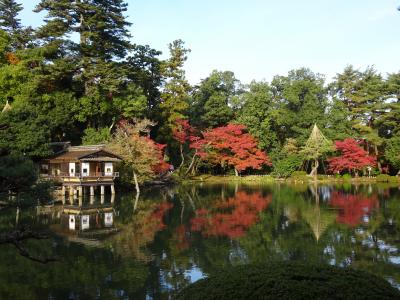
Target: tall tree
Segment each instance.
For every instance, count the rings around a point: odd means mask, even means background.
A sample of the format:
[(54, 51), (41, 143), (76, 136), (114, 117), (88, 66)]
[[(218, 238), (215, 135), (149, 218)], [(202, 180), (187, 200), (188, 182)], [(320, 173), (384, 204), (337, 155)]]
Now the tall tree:
[(166, 81), (161, 94), (161, 102), (159, 106), (161, 111), (161, 116), (163, 124), (160, 130), (159, 137), (163, 136), (169, 140), (172, 136), (172, 132), (175, 126), (176, 120), (182, 119), (186, 116), (189, 102), (191, 87), (185, 77), (185, 72), (183, 68), (184, 64), (187, 59), (187, 55), (191, 50), (184, 48), (184, 42), (181, 40), (176, 40), (169, 44), (170, 58), (164, 62), (164, 71), (163, 71)]
[(20, 4), (13, 0), (1, 0), (0, 3), (0, 28), (8, 32), (18, 31), (21, 27), (21, 21), (18, 17), (19, 12), (23, 9), (22, 4)]
[(259, 141), (259, 148), (270, 151), (277, 146), (276, 123), (274, 115), (274, 111), (276, 107), (275, 103), (273, 102), (271, 89), (268, 83), (264, 82), (256, 82), (254, 81), (250, 83), (248, 91), (246, 91), (241, 95), (242, 101), (242, 105), (238, 113), (237, 122), (246, 126), (251, 134)]
[(0, 29), (4, 30), (10, 35), (11, 41), (12, 50), (21, 49), (29, 42), (31, 38), (32, 30), (30, 27), (26, 28), (22, 26), (20, 18), (18, 18), (19, 13), (23, 10), (22, 4), (18, 3), (14, 0), (0, 0)]
[(325, 113), (327, 106), (327, 97), (324, 85), (324, 78), (322, 75), (313, 73), (311, 70), (303, 68), (297, 70), (293, 70), (289, 72), (288, 76), (275, 76), (271, 83), (271, 88), (273, 96), (273, 101), (277, 108), (273, 113), (276, 123), (275, 129), (280, 145), (283, 145), (287, 138), (295, 138), (301, 143), (305, 142), (309, 134), (308, 128), (316, 123), (325, 127), (326, 120)]
[(235, 77), (233, 72), (227, 71), (222, 72), (214, 70), (206, 79), (202, 80), (200, 84), (196, 89), (193, 96), (193, 101), (191, 109), (191, 119), (194, 125), (202, 129), (207, 128), (221, 126), (225, 125), (233, 119), (235, 105), (238, 99), (238, 94), (240, 94), (240, 83)]
[[(125, 70), (121, 63), (131, 46), (128, 40), (129, 33), (127, 28), (130, 24), (126, 21), (124, 14), (128, 5), (122, 0), (95, 0), (55, 1), (43, 0), (35, 7), (37, 12), (46, 11), (45, 25), (39, 28), (37, 36), (43, 40), (45, 49), (50, 53), (55, 65), (60, 68), (66, 68), (65, 61), (73, 60), (73, 67), (70, 71), (72, 82), (79, 99), (79, 103), (82, 108), (78, 116), (78, 121), (85, 122), (94, 127), (100, 127), (107, 123), (112, 123), (110, 112), (113, 105), (113, 100), (118, 94), (125, 81)], [(68, 35), (76, 33), (80, 36), (78, 44), (75, 44), (68, 39)]]
[[(366, 147), (368, 151), (373, 153), (376, 157), (380, 156), (378, 147), (383, 144), (383, 139), (379, 134), (378, 125), (382, 116), (385, 112), (384, 102), (385, 96), (384, 82), (380, 74), (378, 74), (374, 68), (369, 67), (364, 71), (355, 70), (352, 66), (347, 66), (342, 74), (337, 74), (334, 84), (335, 88), (334, 96), (341, 100), (347, 108), (352, 126), (358, 137), (366, 140)], [(381, 169), (380, 161), (378, 159), (378, 167)]]
[(160, 88), (165, 78), (163, 76), (163, 62), (159, 58), (161, 51), (153, 49), (150, 46), (134, 45), (132, 52), (127, 59), (128, 69), (128, 79), (143, 89), (144, 94), (147, 99), (146, 108), (147, 106), (147, 117), (153, 119), (155, 118), (160, 102), (160, 94), (161, 96)]

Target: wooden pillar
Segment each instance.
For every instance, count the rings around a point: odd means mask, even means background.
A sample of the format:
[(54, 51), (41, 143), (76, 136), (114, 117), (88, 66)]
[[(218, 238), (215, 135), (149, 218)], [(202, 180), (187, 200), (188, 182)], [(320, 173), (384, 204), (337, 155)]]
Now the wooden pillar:
[(78, 204), (80, 206), (82, 206), (83, 202), (83, 197), (79, 197)]
[(94, 186), (90, 186), (90, 196), (94, 196)]
[(115, 198), (115, 194), (111, 194), (111, 203), (114, 203)]
[(66, 189), (64, 185), (63, 184), (62, 188), (61, 192), (62, 190), (62, 195), (64, 198), (66, 191)]
[(84, 187), (80, 186), (78, 188), (78, 195), (79, 197), (83, 197), (83, 188)]
[(101, 186), (101, 190), (100, 194), (103, 195), (105, 194), (105, 189), (104, 185)]
[(91, 195), (90, 198), (90, 203), (91, 205), (94, 204), (95, 199), (94, 195)]
[(104, 201), (105, 197), (103, 193), (100, 197), (101, 203), (102, 204), (104, 204)]
[(115, 189), (114, 185), (111, 185), (111, 194), (114, 195), (115, 193)]
[(73, 198), (74, 200), (73, 195), (73, 191), (71, 186), (70, 188), (69, 198), (69, 202), (72, 206), (73, 202)]
[(72, 186), (74, 198), (75, 197), (77, 196), (77, 190), (74, 186), (73, 188)]

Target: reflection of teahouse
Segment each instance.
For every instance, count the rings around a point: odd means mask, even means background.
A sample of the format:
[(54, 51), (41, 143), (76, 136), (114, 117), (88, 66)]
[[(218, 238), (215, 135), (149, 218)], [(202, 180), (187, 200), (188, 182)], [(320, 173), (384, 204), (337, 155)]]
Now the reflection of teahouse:
[(114, 225), (113, 220), (114, 211), (112, 205), (92, 205), (84, 207), (73, 205), (64, 206), (63, 210), (61, 214), (61, 224), (63, 228), (67, 228), (70, 230), (83, 231), (88, 230), (92, 230), (112, 227)]
[(70, 195), (75, 195), (82, 196), (86, 187), (90, 190), (90, 195), (94, 195), (96, 187), (100, 187), (100, 194), (105, 194), (105, 187), (110, 186), (112, 195), (115, 193), (114, 184), (114, 179), (119, 176), (119, 172), (114, 172), (115, 163), (122, 160), (119, 156), (109, 151), (102, 145), (80, 146), (70, 146), (66, 144), (67, 146), (51, 158), (41, 162), (41, 176), (51, 178), (59, 181), (62, 185), (64, 196), (68, 187)]
[(66, 237), (71, 241), (93, 246), (102, 246), (102, 241), (119, 230), (114, 225), (114, 209), (111, 203), (105, 204), (91, 204), (82, 206), (76, 205), (55, 205), (51, 207), (45, 207), (41, 206), (37, 207), (37, 214), (40, 222), (44, 221), (47, 224), (51, 224), (50, 227), (56, 234)]

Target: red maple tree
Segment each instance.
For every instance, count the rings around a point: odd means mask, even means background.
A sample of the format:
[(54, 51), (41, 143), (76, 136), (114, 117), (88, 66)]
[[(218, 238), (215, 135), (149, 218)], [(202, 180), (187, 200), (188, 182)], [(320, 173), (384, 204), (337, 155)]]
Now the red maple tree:
[(197, 150), (197, 154), (204, 160), (213, 163), (219, 163), (222, 165), (234, 166), (236, 172), (240, 172), (248, 168), (259, 169), (264, 165), (272, 165), (270, 160), (266, 153), (262, 151), (258, 148), (256, 139), (246, 132), (246, 128), (244, 125), (236, 124), (228, 124), (230, 125), (214, 128), (209, 131), (203, 132), (203, 139), (195, 140), (191, 143), (191, 147)]
[(198, 140), (199, 139), (195, 134), (195, 128), (194, 128), (190, 125), (188, 120), (184, 119), (177, 119), (175, 122), (175, 127), (173, 130), (173, 138), (179, 143), (181, 159), (180, 168), (184, 163), (185, 159), (184, 152), (184, 146), (189, 143), (189, 148), (195, 149), (191, 147), (191, 143)]
[(329, 167), (330, 171), (339, 173), (346, 170), (350, 172), (356, 172), (368, 166), (375, 166), (376, 162), (376, 158), (370, 155), (360, 146), (358, 142), (351, 138), (347, 138), (342, 141), (335, 141), (335, 146), (336, 150), (340, 151), (342, 155), (328, 159)]
[(173, 138), (180, 144), (184, 144), (189, 141), (189, 138), (193, 131), (193, 129), (189, 123), (189, 121), (185, 119), (177, 119), (175, 122), (175, 126), (172, 133), (173, 133)]

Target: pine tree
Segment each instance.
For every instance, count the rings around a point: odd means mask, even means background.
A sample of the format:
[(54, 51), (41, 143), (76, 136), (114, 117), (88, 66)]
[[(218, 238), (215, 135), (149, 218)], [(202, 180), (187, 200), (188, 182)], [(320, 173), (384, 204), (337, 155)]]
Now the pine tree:
[(22, 49), (28, 46), (32, 42), (33, 38), (33, 29), (30, 27), (22, 27), (21, 21), (18, 17), (19, 12), (23, 10), (22, 4), (18, 3), (13, 0), (0, 0), (0, 29), (1, 29), (7, 32), (11, 39), (10, 50)]
[(0, 28), (6, 31), (10, 34), (14, 33), (21, 29), (22, 28), (20, 20), (18, 17), (19, 12), (23, 9), (22, 5), (13, 0), (0, 0)]
[(301, 151), (305, 158), (313, 161), (313, 165), (311, 173), (308, 175), (317, 177), (317, 173), (319, 165), (319, 160), (324, 154), (333, 150), (332, 142), (327, 139), (319, 129), (315, 123), (310, 136), (305, 145)]
[(169, 44), (170, 58), (164, 62), (164, 76), (166, 80), (161, 97), (160, 109), (162, 121), (164, 124), (160, 130), (160, 132), (166, 139), (170, 140), (173, 130), (178, 119), (184, 119), (188, 108), (191, 87), (185, 77), (185, 71), (182, 69), (184, 64), (187, 59), (187, 55), (191, 50), (184, 48), (184, 42), (181, 40), (176, 40)]
[[(118, 94), (126, 80), (126, 72), (121, 63), (132, 46), (128, 40), (130, 36), (127, 27), (131, 24), (126, 21), (124, 14), (128, 5), (122, 0), (86, 0), (68, 1), (64, 0), (58, 1), (42, 0), (36, 8), (36, 12), (46, 11), (45, 24), (38, 31), (38, 35), (45, 43), (45, 49), (52, 54), (52, 59), (58, 63), (60, 55), (65, 58), (60, 63), (70, 60), (75, 61), (75, 68), (72, 73), (72, 77), (82, 108), (78, 117), (78, 121), (85, 122), (94, 127), (100, 127), (107, 123), (112, 123), (111, 113), (114, 99)], [(77, 33), (80, 38), (77, 44), (68, 40), (68, 34)]]

